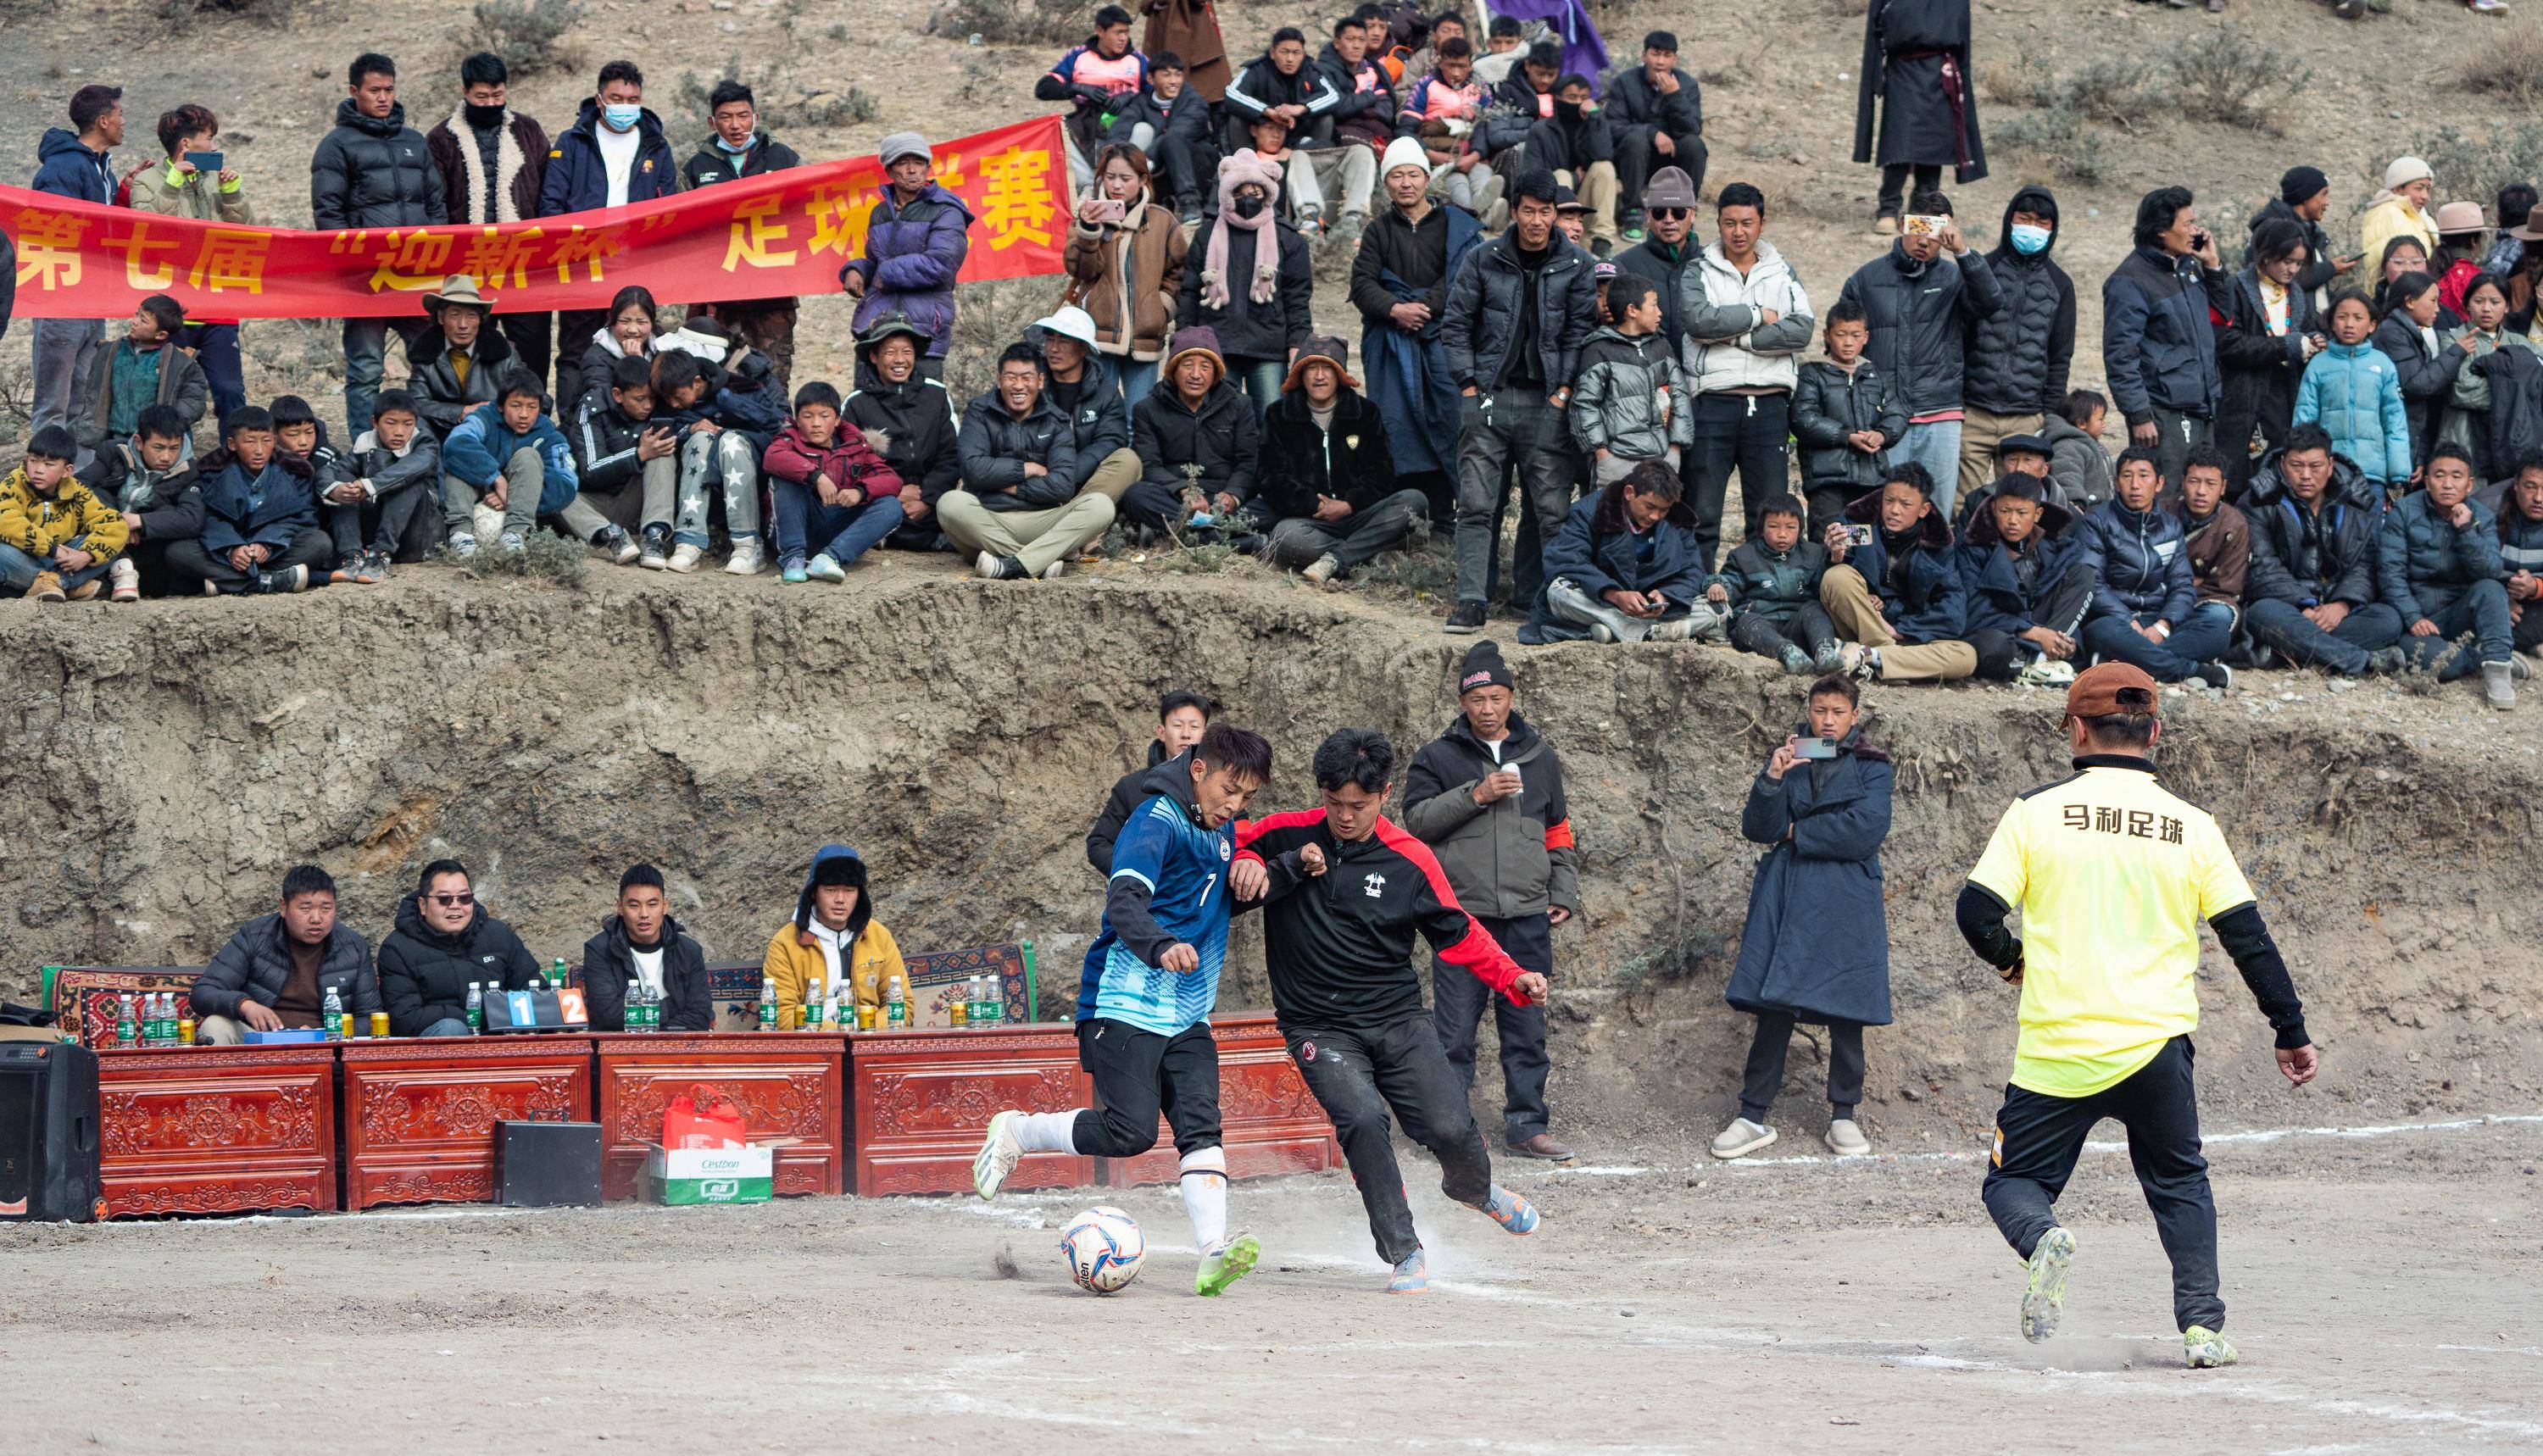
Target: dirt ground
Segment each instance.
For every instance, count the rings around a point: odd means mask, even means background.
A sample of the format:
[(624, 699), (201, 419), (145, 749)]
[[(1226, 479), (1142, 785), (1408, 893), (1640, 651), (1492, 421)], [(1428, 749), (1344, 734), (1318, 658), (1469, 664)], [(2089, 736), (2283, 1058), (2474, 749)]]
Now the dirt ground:
[[(2401, 1452), (2543, 1450), (2543, 1274), (2536, 1176), (2543, 1126), (2529, 1117), (2352, 1132), (2212, 1137), (2229, 1325), (2245, 1363), (2219, 1372), (2182, 1368), (2162, 1256), (2112, 1125), (2060, 1204), (2080, 1243), (2060, 1337), (2033, 1347), (2014, 1329), (2021, 1274), (1978, 1207), (1979, 1151), (1837, 1162), (1802, 1157), (1728, 1166), (1659, 1146), (1641, 1165), (1501, 1171), (1544, 1210), (1539, 1233), (1518, 1243), (1435, 1194), (1426, 1158), (1407, 1162), (1437, 1283), (1426, 1298), (1389, 1298), (1347, 1177), (1337, 1174), (1238, 1185), (1233, 1215), (1265, 1240), (1265, 1265), (1216, 1303), (1191, 1297), (1189, 1231), (1168, 1188), (975, 1199), (798, 1199), (758, 1208), (405, 1211), (363, 1215), (0, 1230), (15, 1288), (0, 1317), (12, 1451), (408, 1453), (698, 1447), (737, 1450), (1417, 1451)], [(1100, 1302), (1069, 1285), (1053, 1247), (1058, 1224), (1103, 1196), (1126, 1205), (1152, 1239), (1147, 1266), (1127, 1292)], [(2299, 1124), (2320, 1101), (2298, 1097), (2282, 1112)]]

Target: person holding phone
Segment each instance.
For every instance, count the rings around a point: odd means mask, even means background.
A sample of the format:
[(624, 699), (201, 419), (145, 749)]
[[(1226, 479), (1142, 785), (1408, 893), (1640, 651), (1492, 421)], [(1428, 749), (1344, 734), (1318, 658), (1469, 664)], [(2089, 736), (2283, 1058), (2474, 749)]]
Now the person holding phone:
[(2199, 219), (2192, 191), (2172, 185), (2147, 192), (2137, 208), (2133, 251), (2104, 282), (2103, 357), (2112, 396), (2127, 420), (2131, 445), (2152, 451), (2164, 485), (2177, 490), (2189, 449), (2209, 440), (2224, 393), (2212, 317), (2236, 317), (2231, 276), (2222, 268), (2214, 238)]
[(1890, 1024), (1888, 938), (1880, 850), (1890, 827), (1893, 775), (1890, 756), (1863, 738), (1860, 687), (1849, 677), (1830, 674), (1811, 684), (1804, 722), (1771, 754), (1751, 785), (1739, 825), (1744, 838), (1767, 848), (1756, 867), (1738, 958), (1725, 995), (1731, 1007), (1756, 1017), (1736, 1114), (1710, 1146), (1713, 1157), (1740, 1158), (1772, 1145), (1780, 1135), (1766, 1120), (1780, 1092), (1791, 1034), (1799, 1023), (1825, 1026), (1829, 1120), (1822, 1142), (1838, 1156), (1868, 1156), (1872, 1147), (1854, 1117), (1864, 1088), (1864, 1028)]
[[(253, 226), (257, 220), (236, 169), (229, 167), (218, 143), (219, 119), (210, 110), (190, 102), (160, 115), (156, 130), (167, 159), (165, 165), (146, 167), (130, 178), (128, 204), (137, 211)], [(208, 381), (217, 424), (246, 403), (237, 320), (187, 319), (172, 342), (193, 355)]]

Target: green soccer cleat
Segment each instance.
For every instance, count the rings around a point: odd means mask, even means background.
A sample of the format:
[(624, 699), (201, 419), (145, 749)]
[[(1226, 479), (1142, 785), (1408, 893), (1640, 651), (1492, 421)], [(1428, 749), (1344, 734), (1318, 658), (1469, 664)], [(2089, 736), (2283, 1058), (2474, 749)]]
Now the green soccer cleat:
[(2045, 1341), (2055, 1334), (2062, 1309), (2063, 1284), (2076, 1246), (2072, 1234), (2060, 1227), (2053, 1227), (2040, 1238), (2028, 1263), (2028, 1279), (2021, 1307), (2021, 1331), (2026, 1340), (2035, 1343)]
[(1203, 1255), (1194, 1281), (1194, 1294), (1204, 1297), (1215, 1297), (1236, 1280), (1252, 1270), (1260, 1260), (1260, 1241), (1250, 1234), (1239, 1233), (1214, 1251)]
[(2185, 1354), (2190, 1367), (2196, 1369), (2216, 1368), (2236, 1363), (2239, 1358), (2238, 1352), (2221, 1335), (2202, 1326), (2194, 1326), (2184, 1332)]

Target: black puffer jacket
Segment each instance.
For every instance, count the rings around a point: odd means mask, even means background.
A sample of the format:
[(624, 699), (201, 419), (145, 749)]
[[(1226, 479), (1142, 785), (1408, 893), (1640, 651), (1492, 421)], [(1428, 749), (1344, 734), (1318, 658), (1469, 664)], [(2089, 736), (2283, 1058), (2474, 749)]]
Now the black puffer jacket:
[(402, 227), (448, 222), (446, 192), (422, 133), (406, 125), (402, 104), (394, 104), (385, 118), (367, 117), (348, 97), (338, 105), (335, 127), (324, 137), (311, 159), (313, 220), (318, 229)]
[[(713, 1029), (715, 1014), (703, 952), (672, 917), (665, 916), (662, 931), (662, 990), (660, 1029), (666, 1032), (705, 1032)], [(585, 1004), (592, 1032), (624, 1031), (627, 982), (638, 977), (632, 950), (620, 917), (612, 914), (583, 946), (581, 968)]]
[(1386, 422), (1375, 406), (1361, 393), (1346, 389), (1337, 397), (1330, 434), (1317, 426), (1303, 391), (1284, 393), (1265, 414), (1255, 496), (1263, 512), (1272, 521), (1313, 515), (1320, 496), (1341, 498), (1356, 511), (1369, 509), (1397, 489)]
[[(1972, 318), (1967, 328), (1964, 403), (1995, 414), (2019, 416), (2054, 413), (2067, 393), (2076, 323), (2076, 302), (2073, 281), (2052, 259), (2058, 231), (2056, 200), (2048, 189), (2035, 185), (2022, 188), (2007, 204), (2002, 225), (2003, 239), (1986, 259), (2003, 293), (2003, 307), (1990, 316)], [(2012, 216), (2019, 209), (2051, 218), (2049, 243), (2040, 254), (2024, 255), (2011, 245)]]
[(2489, 351), (2463, 365), (2489, 383), (2492, 403), (2486, 429), (2478, 435), (2481, 445), (2479, 465), (2482, 478), (2493, 481), (2508, 479), (2516, 473), (2518, 463), (2529, 454), (2543, 450), (2543, 354), (2531, 349), (2506, 347)]
[(2395, 363), (2409, 426), (2415, 466), (2424, 464), (2457, 376), (2467, 357), (2466, 351), (2444, 344), (2431, 355), (2420, 330), (2398, 307), (2379, 323), (2369, 342)]
[[(1822, 359), (1801, 365), (1790, 413), (1791, 429), (1800, 443), (1805, 483), (1809, 489), (1840, 484), (1850, 491), (1878, 491), (1887, 465), (1887, 450), (1903, 436), (1907, 417), (1888, 376), (1868, 360), (1859, 360), (1851, 374)], [(1885, 438), (1884, 450), (1868, 453), (1855, 449), (1848, 437), (1859, 430), (1880, 430)]]
[(642, 479), (643, 463), (637, 454), (642, 435), (655, 425), (653, 420), (635, 421), (620, 413), (609, 390), (595, 389), (587, 392), (572, 422), (569, 440), (576, 462), (580, 491), (613, 494)]
[(2104, 282), (2104, 367), (2113, 403), (2131, 426), (2154, 421), (2156, 409), (2212, 420), (2223, 394), (2210, 309), (2219, 316), (2232, 307), (2226, 276), (2185, 256), (2177, 261), (2154, 247), (2137, 247)]
[(2273, 453), (2255, 476), (2242, 507), (2252, 531), (2252, 548), (2244, 594), (2246, 601), (2278, 600), (2304, 607), (2335, 601), (2360, 607), (2375, 600), (2375, 565), (2381, 494), (2352, 462), (2335, 454), (2333, 480), (2323, 493), (2326, 502), (2319, 511), (2310, 511), (2285, 492), (2279, 470), (2281, 451)]
[[(1508, 231), (1469, 250), (1450, 282), (1440, 337), (1451, 375), (1458, 385), (1489, 393), (1500, 386), (1508, 370), (1509, 351), (1519, 330), (1520, 293), (1526, 274), (1518, 260), (1514, 223)], [(1577, 377), (1580, 349), (1596, 326), (1596, 286), (1590, 257), (1557, 232), (1550, 237), (1551, 255), (1538, 270), (1537, 358), (1549, 395)]]
[(2003, 291), (1987, 260), (1973, 252), (1959, 260), (1940, 254), (1922, 266), (1911, 260), (1900, 242), (1884, 255), (1858, 268), (1841, 288), (1840, 301), (1853, 301), (1865, 308), (1871, 337), (1864, 356), (1889, 376), (1898, 393), (1898, 403), (1910, 417), (1962, 407), (1965, 396), (1964, 350), (1969, 323), (1994, 316), (2003, 306)]
[[(1143, 466), (1143, 480), (1175, 496), (1194, 483), (1207, 495), (1230, 494), (1241, 502), (1253, 497), (1261, 439), (1259, 418), (1250, 399), (1221, 377), (1203, 397), (1197, 410), (1188, 406), (1170, 383), (1150, 392), (1132, 412), (1132, 442)], [(1192, 481), (1184, 467), (1196, 464), (1200, 472), (1197, 482)]]
[[(1313, 263), (1308, 245), (1287, 223), (1275, 221), (1261, 231), (1230, 227), (1227, 254), (1228, 300), (1224, 308), (1209, 308), (1202, 300), (1209, 229), (1223, 225), (1212, 218), (1193, 237), (1177, 301), (1178, 330), (1205, 326), (1215, 333), (1222, 358), (1288, 360), (1290, 349), (1304, 346), (1312, 324)], [(1279, 259), (1271, 300), (1256, 304), (1250, 293), (1258, 239), (1276, 238)]]
[(872, 366), (870, 350), (860, 349), (855, 389), (844, 401), (844, 414), (906, 485), (915, 485), (922, 499), (932, 505), (941, 495), (961, 484), (961, 463), (957, 440), (958, 426), (950, 396), (943, 384), (916, 374), (899, 386), (886, 381)]
[[(269, 913), (250, 920), (238, 930), (197, 978), (190, 992), (190, 1003), (196, 1018), (214, 1015), (238, 1019), (241, 1000), (252, 999), (270, 1010), (292, 973), (292, 957), (281, 915)], [(364, 1018), (382, 1008), (381, 989), (371, 964), (369, 947), (358, 933), (339, 922), (322, 944), (317, 978), (321, 1006), (327, 989), (337, 989), (345, 1010)]]
[[(1066, 412), (1070, 421), (1073, 442), (1089, 473), (1109, 455), (1131, 445), (1131, 424), (1129, 403), (1124, 401), (1116, 365), (1103, 355), (1088, 352), (1074, 408)], [(1046, 396), (1056, 385), (1046, 383)]]
[(525, 989), (540, 966), (512, 930), (478, 903), (469, 924), (458, 935), (447, 935), (428, 926), (423, 918), (415, 894), (401, 899), (392, 933), (381, 943), (377, 958), (379, 991), (390, 1015), (392, 1035), (413, 1037), (437, 1021), (464, 1018), (467, 990), (471, 982), (483, 983), (488, 989)]
[[(1018, 420), (995, 389), (976, 397), (963, 413), (957, 438), (963, 486), (990, 510), (1043, 509), (1066, 504), (1075, 495), (1083, 472), (1097, 462), (1080, 462), (1069, 421), (1045, 391), (1025, 418)], [(1029, 477), (1023, 468), (1029, 462), (1042, 465), (1046, 473)]]
[(2324, 288), (2338, 276), (2337, 255), (2326, 232), (2319, 223), (2302, 217), (2292, 205), (2277, 197), (2272, 197), (2249, 219), (2248, 230), (2254, 234), (2267, 220), (2279, 219), (2295, 225), (2301, 232), (2307, 245), (2309, 263), (2296, 278), (2295, 287), (2309, 295)]

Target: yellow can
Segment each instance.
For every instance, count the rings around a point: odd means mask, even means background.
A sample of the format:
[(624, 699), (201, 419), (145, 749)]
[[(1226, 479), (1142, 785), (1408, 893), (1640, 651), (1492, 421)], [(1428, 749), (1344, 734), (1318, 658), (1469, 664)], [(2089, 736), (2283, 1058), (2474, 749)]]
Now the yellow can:
[(186, 1046), (193, 1045), (195, 1040), (195, 1023), (192, 1015), (180, 1018), (178, 1026), (178, 1044)]
[(344, 1039), (352, 1039), (356, 1035), (356, 1025), (354, 1013), (347, 1012), (341, 1015), (340, 1037)]
[(388, 1014), (383, 1011), (376, 1011), (370, 1014), (370, 1035), (376, 1038), (385, 1038), (390, 1035)]

